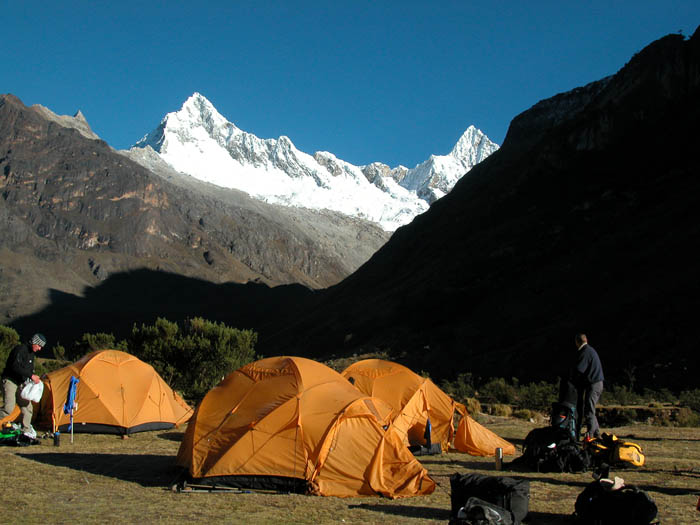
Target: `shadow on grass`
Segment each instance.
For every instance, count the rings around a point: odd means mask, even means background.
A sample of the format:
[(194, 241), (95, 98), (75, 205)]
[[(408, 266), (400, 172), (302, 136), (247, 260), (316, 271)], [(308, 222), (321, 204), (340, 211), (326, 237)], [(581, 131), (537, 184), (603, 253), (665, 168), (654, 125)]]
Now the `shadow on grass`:
[(184, 436), (184, 432), (168, 432), (160, 434), (156, 437), (169, 441), (180, 442), (182, 442)]
[(684, 438), (662, 437), (648, 437), (636, 436), (632, 434), (628, 434), (630, 435), (618, 436), (620, 438), (629, 439), (637, 441), (644, 441), (657, 442), (670, 441), (691, 442), (695, 442), (700, 441), (700, 438)]
[(499, 437), (501, 437), (515, 446), (520, 448), (521, 449), (521, 451), (524, 446), (525, 442), (525, 438), (521, 437), (509, 437), (506, 435), (502, 435)]
[(578, 523), (575, 517), (569, 514), (560, 514), (541, 512), (530, 512), (523, 521), (524, 524), (531, 525), (555, 525), (573, 523)]
[(586, 487), (592, 480), (587, 479), (584, 481), (578, 481), (567, 479), (561, 479), (549, 477), (529, 476), (520, 471), (513, 471), (503, 470), (500, 475), (511, 477), (515, 479), (524, 479), (533, 482), (539, 482), (554, 485), (560, 485)]
[(53, 466), (64, 467), (91, 474), (110, 477), (125, 481), (137, 483), (144, 487), (167, 486), (177, 477), (182, 470), (174, 464), (174, 458), (170, 455), (138, 454), (97, 454), (75, 453), (17, 453), (22, 458)]
[(450, 509), (442, 509), (420, 506), (407, 506), (380, 504), (364, 504), (348, 505), (349, 510), (357, 508), (385, 514), (388, 514), (413, 518), (419, 518), (446, 521), (450, 518)]
[(442, 460), (424, 459), (425, 455), (417, 458), (422, 465), (436, 465), (448, 467), (452, 467), (461, 469), (476, 470), (482, 471), (483, 470), (488, 470), (491, 468), (495, 468), (492, 464), (483, 462), (471, 462), (467, 461), (451, 460), (448, 462)]
[(641, 474), (647, 474), (651, 475), (660, 474), (670, 474), (675, 476), (684, 477), (696, 478), (700, 479), (700, 472), (693, 469), (651, 469), (647, 468), (638, 472)]

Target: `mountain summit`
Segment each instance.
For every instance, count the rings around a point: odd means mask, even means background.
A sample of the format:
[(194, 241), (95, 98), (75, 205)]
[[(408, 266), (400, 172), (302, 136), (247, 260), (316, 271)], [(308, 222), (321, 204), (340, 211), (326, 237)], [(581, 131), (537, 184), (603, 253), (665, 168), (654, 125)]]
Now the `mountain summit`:
[(381, 163), (374, 163), (367, 166), (356, 166), (340, 159), (328, 152), (320, 152), (310, 155), (297, 149), (288, 137), (282, 136), (277, 139), (263, 139), (241, 130), (223, 117), (203, 95), (194, 92), (185, 102), (179, 111), (167, 114), (156, 129), (136, 143), (135, 148), (150, 147), (176, 170), (219, 186), (238, 189), (268, 203), (315, 209), (328, 209), (379, 223), (386, 231), (392, 231), (427, 210), (429, 204), (449, 192), (456, 182), (474, 166), (498, 148), (487, 136), (471, 125), (448, 156), (434, 156), (411, 170), (401, 166), (393, 169)]

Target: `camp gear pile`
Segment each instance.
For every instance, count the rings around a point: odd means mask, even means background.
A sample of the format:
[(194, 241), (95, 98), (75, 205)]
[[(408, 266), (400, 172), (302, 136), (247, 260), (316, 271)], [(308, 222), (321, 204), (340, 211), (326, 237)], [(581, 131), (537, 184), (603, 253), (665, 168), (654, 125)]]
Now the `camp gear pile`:
[(451, 518), (457, 518), (461, 508), (465, 507), (469, 499), (475, 497), (507, 510), (511, 515), (513, 525), (519, 525), (528, 513), (530, 492), (530, 485), (528, 480), (499, 476), (488, 476), (475, 473), (465, 474), (456, 473), (450, 476), (451, 498)]
[(521, 456), (509, 463), (508, 468), (519, 470), (527, 470), (539, 472), (568, 472), (573, 473), (587, 471), (591, 466), (591, 461), (588, 452), (581, 447), (579, 443), (572, 439), (570, 433), (567, 429), (551, 426), (535, 429), (529, 432), (525, 439), (523, 452)]
[(615, 483), (611, 484), (609, 480), (602, 479), (591, 483), (579, 494), (575, 504), (575, 513), (580, 523), (602, 525), (648, 525), (655, 521), (657, 514), (657, 505), (647, 493), (635, 486), (623, 484), (621, 478), (616, 478)]
[(41, 442), (35, 437), (31, 437), (23, 432), (21, 428), (17, 425), (14, 425), (10, 423), (5, 423), (0, 426), (0, 446), (15, 446), (19, 447), (39, 444)]

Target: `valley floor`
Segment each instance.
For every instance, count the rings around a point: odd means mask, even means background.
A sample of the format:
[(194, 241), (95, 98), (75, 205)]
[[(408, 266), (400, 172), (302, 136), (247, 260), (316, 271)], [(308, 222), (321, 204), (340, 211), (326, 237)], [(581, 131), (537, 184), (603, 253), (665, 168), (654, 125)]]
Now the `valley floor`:
[[(590, 474), (496, 473), (493, 458), (479, 458), (457, 453), (418, 457), (439, 485), (431, 496), (393, 500), (377, 498), (341, 498), (275, 494), (173, 493), (168, 489), (176, 474), (174, 460), (183, 434), (180, 429), (136, 434), (123, 440), (115, 436), (76, 434), (71, 445), (70, 435), (62, 435), (60, 447), (54, 447), (51, 439), (42, 439), (40, 445), (18, 448), (0, 446), (0, 482), (4, 488), (0, 493), (0, 522), (47, 523), (138, 523), (204, 522), (213, 523), (289, 523), (308, 524), (341, 523), (446, 523), (450, 513), (450, 475), (456, 472), (511, 475), (531, 480), (530, 514), (525, 523), (541, 525), (575, 523), (572, 517), (576, 497), (592, 479)], [(697, 523), (700, 516), (696, 506), (700, 492), (700, 429), (659, 427), (636, 425), (612, 429), (616, 435), (640, 443), (647, 457), (647, 465), (639, 469), (614, 471), (611, 475), (617, 475), (647, 491), (657, 504), (661, 523), (688, 524)], [(484, 423), (487, 427), (518, 445), (518, 455), (524, 438), (535, 425), (515, 419), (492, 418)]]

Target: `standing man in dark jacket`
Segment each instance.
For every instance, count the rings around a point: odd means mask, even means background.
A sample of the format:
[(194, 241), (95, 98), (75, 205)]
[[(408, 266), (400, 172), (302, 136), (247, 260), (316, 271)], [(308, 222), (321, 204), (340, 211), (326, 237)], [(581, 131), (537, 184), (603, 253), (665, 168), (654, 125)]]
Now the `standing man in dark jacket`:
[(20, 407), (22, 418), (22, 430), (32, 437), (36, 436), (31, 424), (33, 412), (33, 407), (31, 402), (20, 397), (20, 387), (27, 379), (39, 384), (40, 378), (34, 372), (34, 361), (35, 353), (42, 349), (46, 343), (46, 337), (42, 334), (38, 333), (33, 335), (28, 344), (18, 344), (13, 348), (8, 357), (2, 376), (2, 382), (4, 394), (4, 408), (0, 408), (0, 419), (10, 416), (16, 405)]
[(577, 356), (572, 369), (572, 379), (578, 390), (578, 401), (577, 405), (578, 419), (577, 431), (578, 433), (585, 422), (587, 428), (586, 436), (590, 438), (599, 437), (600, 430), (596, 415), (596, 405), (602, 393), (604, 377), (601, 363), (598, 355), (594, 348), (588, 345), (586, 334), (576, 334), (575, 341), (577, 349)]

